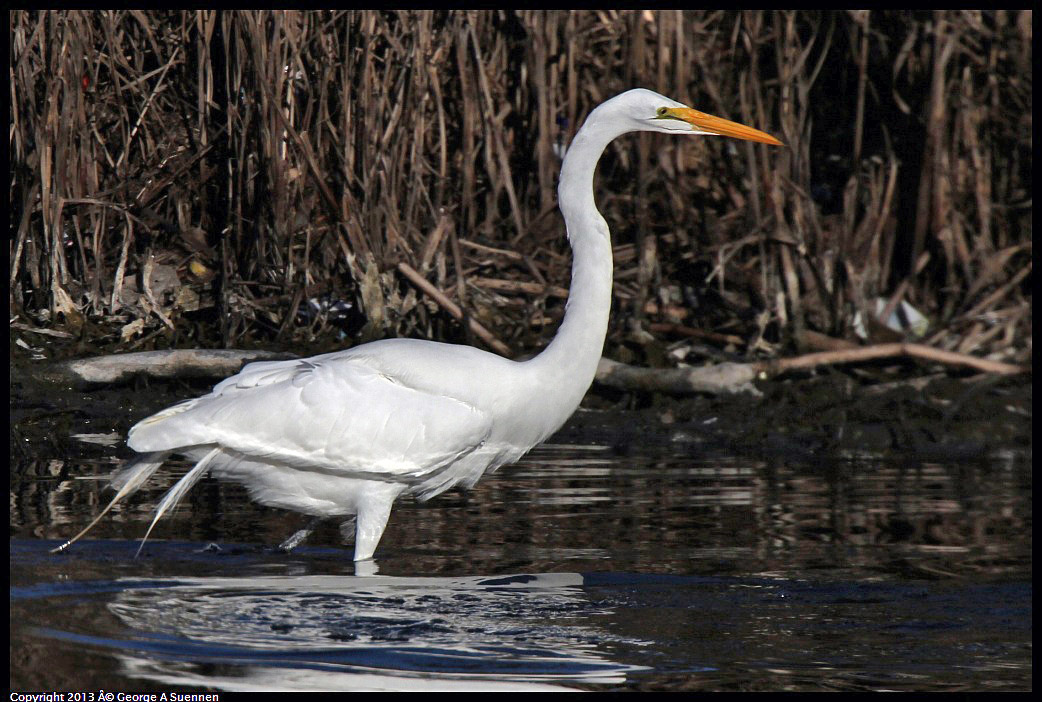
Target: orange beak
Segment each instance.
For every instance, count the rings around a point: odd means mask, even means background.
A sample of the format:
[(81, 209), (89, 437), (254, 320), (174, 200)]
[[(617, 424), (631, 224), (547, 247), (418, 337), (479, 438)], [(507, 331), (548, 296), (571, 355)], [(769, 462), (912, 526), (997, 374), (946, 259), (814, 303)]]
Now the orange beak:
[(718, 117), (707, 114), (691, 108), (683, 107), (679, 108), (660, 108), (658, 119), (676, 119), (686, 122), (700, 132), (725, 136), (769, 144), (783, 146), (784, 144), (772, 136), (760, 130)]

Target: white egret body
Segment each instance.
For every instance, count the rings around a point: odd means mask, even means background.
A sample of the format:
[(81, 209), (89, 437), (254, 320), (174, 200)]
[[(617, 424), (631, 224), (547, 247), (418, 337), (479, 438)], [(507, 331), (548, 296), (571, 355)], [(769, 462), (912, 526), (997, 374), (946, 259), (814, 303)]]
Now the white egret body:
[(119, 491), (109, 506), (139, 488), (172, 452), (182, 454), (198, 462), (160, 501), (152, 525), (206, 473), (243, 484), (256, 502), (321, 518), (356, 517), (354, 560), (370, 559), (382, 535), (394, 500), (405, 493), (427, 499), (457, 485), (470, 487), (486, 472), (514, 461), (560, 428), (576, 409), (593, 380), (604, 343), (611, 301), (613, 261), (608, 226), (594, 205), (594, 169), (604, 149), (616, 136), (635, 131), (722, 135), (774, 144), (781, 143), (763, 132), (699, 112), (653, 92), (636, 88), (610, 99), (591, 112), (566, 153), (557, 192), (573, 254), (572, 280), (565, 316), (555, 338), (541, 354), (519, 363), (471, 347), (410, 339), (383, 340), (302, 360), (254, 363), (215, 386), (211, 394), (177, 404), (138, 423), (129, 431), (128, 446), (143, 454), (114, 478), (111, 485)]

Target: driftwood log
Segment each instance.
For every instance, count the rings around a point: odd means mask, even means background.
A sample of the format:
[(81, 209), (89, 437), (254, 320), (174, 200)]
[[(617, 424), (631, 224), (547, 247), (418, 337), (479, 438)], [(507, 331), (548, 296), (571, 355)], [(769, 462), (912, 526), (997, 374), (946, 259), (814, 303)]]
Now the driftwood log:
[(103, 385), (116, 385), (131, 382), (135, 377), (142, 376), (153, 378), (224, 378), (238, 372), (245, 363), (256, 361), (282, 360), (294, 358), (293, 354), (248, 350), (221, 350), (185, 349), (119, 354), (54, 363), (39, 374), (42, 379), (69, 385), (76, 389), (87, 389)]
[[(745, 363), (723, 363), (702, 367), (659, 369), (641, 368), (602, 358), (595, 379), (598, 384), (625, 391), (656, 392), (678, 395), (696, 393), (761, 395), (751, 381), (774, 377), (795, 369), (807, 369), (819, 366), (864, 362), (884, 358), (912, 357), (946, 365), (969, 367), (980, 372), (998, 374), (1031, 374), (1031, 368), (1004, 363), (916, 344), (893, 343), (806, 354), (797, 357)], [(39, 373), (42, 379), (70, 385), (78, 389), (129, 382), (138, 376), (157, 378), (186, 378), (191, 377), (221, 379), (238, 372), (245, 363), (264, 360), (282, 360), (296, 358), (294, 354), (259, 351), (188, 349), (121, 354), (55, 363)]]
[(631, 366), (602, 357), (595, 378), (596, 382), (606, 386), (625, 391), (658, 392), (669, 394), (689, 394), (699, 392), (711, 394), (734, 394), (747, 393), (760, 396), (760, 392), (752, 383), (759, 372), (755, 364), (723, 363), (702, 367), (663, 369), (653, 369)]

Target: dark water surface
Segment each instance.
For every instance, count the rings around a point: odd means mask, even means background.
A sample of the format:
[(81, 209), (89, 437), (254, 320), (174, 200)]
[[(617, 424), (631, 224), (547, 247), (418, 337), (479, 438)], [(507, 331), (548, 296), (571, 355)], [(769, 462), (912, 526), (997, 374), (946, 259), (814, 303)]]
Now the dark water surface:
[(711, 457), (680, 442), (617, 454), (606, 446), (548, 445), (481, 481), (472, 493), (449, 493), (422, 505), (407, 499), (396, 506), (372, 568), (358, 575), (334, 524), (315, 533), (309, 542), (288, 556), (269, 549), (305, 523), (304, 517), (253, 506), (239, 487), (203, 480), (175, 514), (160, 522), (138, 560), (133, 557), (156, 500), (177, 476), (170, 474), (107, 516), (87, 539), (60, 556), (47, 551), (84, 526), (109, 500), (101, 480), (114, 466), (108, 458), (86, 462), (46, 461), (13, 469), (11, 490), (11, 688), (18, 691), (307, 690), (683, 690), (1029, 690), (1031, 686), (1031, 457), (1000, 454), (954, 465), (864, 458), (797, 461)]

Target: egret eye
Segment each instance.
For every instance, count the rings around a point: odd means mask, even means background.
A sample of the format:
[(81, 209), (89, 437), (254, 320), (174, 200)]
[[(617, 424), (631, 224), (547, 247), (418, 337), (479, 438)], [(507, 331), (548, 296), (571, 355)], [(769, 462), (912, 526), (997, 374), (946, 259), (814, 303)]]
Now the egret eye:
[(661, 117), (666, 116), (668, 108), (666, 107), (661, 107), (657, 109), (657, 116)]

